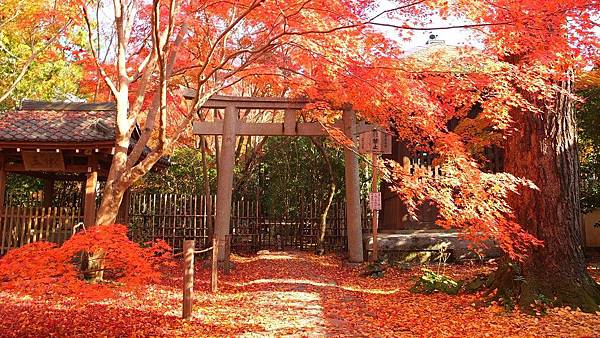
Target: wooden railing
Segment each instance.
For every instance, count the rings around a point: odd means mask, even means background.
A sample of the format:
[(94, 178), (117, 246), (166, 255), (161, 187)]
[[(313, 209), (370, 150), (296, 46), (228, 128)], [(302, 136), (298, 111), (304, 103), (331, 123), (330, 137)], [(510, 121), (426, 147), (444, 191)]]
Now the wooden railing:
[(72, 236), (76, 225), (83, 220), (81, 209), (77, 208), (51, 207), (47, 208), (35, 207), (14, 207), (10, 206), (4, 208), (4, 210), (0, 215), (0, 255), (2, 255), (12, 248), (17, 248), (27, 244), (42, 240), (52, 242), (57, 244), (61, 244)]

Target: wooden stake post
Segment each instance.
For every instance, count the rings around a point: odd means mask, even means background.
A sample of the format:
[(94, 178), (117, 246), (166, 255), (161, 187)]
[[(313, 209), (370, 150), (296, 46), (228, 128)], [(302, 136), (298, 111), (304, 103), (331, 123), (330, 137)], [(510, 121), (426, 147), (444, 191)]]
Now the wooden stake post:
[[(373, 238), (372, 257), (372, 261), (377, 261), (378, 257), (378, 211), (381, 206), (381, 198), (378, 194), (379, 201), (379, 205), (373, 200), (370, 201), (370, 204), (372, 216), (372, 232)], [(378, 176), (377, 161), (377, 154), (373, 151), (372, 154), (372, 193), (371, 198), (377, 198), (378, 190), (378, 181), (377, 174)]]
[(193, 298), (194, 267), (194, 254), (195, 242), (192, 240), (186, 240), (183, 245), (184, 255), (184, 277), (183, 300), (183, 311), (182, 318), (187, 320), (192, 318)]
[(381, 195), (378, 191), (378, 154), (391, 154), (391, 135), (381, 130), (373, 129), (373, 130), (360, 134), (359, 141), (359, 149), (361, 153), (371, 153), (372, 169), (372, 191), (369, 197), (369, 205), (372, 215), (372, 252), (371, 261), (378, 261), (378, 210), (381, 210)]
[(213, 238), (212, 262), (211, 267), (211, 290), (214, 294), (218, 291), (218, 284), (217, 286), (218, 278), (218, 270), (219, 250), (220, 252), (219, 244), (220, 240), (217, 238)]

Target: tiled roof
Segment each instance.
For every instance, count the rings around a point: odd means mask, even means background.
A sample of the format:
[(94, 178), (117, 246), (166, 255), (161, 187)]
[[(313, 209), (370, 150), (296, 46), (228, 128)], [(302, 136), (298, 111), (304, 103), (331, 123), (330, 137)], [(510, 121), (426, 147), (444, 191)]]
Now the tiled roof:
[[(55, 142), (59, 143), (66, 142), (86, 142), (113, 141), (115, 137), (115, 130), (116, 114), (114, 109), (107, 109), (107, 104), (95, 106), (91, 104), (71, 104), (61, 107), (51, 105), (45, 106), (38, 104), (24, 103), (21, 110), (6, 112), (0, 116), (0, 142)], [(84, 107), (88, 110), (76, 110)], [(56, 110), (43, 109), (45, 108), (56, 109)]]

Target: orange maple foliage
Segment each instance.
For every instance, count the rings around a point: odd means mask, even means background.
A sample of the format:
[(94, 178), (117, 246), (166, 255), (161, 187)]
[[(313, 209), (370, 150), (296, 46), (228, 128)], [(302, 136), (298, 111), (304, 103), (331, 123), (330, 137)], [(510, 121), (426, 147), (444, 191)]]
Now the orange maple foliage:
[[(309, 118), (328, 124), (339, 115), (339, 107), (351, 103), (363, 120), (384, 126), (416, 153), (425, 152), (435, 157), (434, 164), (445, 174), (441, 178), (403, 171), (401, 166), (391, 161), (385, 165), (395, 190), (412, 211), (421, 203), (434, 204), (440, 211), (439, 224), (462, 230), (466, 237), (476, 242), (493, 238), (513, 259), (523, 259), (529, 248), (541, 244), (515, 221), (506, 197), (525, 189), (537, 189), (526, 177), (486, 172), (485, 147), (500, 145), (521, 128), (515, 124), (515, 113), (543, 114), (546, 108), (538, 102), (551, 103), (557, 90), (556, 81), (563, 79), (565, 68), (579, 69), (598, 61), (598, 40), (594, 31), (600, 8), (598, 1), (579, 0), (567, 1), (459, 0), (391, 1), (395, 8), (383, 11), (375, 1), (286, 0), (282, 1), (235, 0), (224, 3), (207, 1), (173, 2), (153, 1), (161, 18), (159, 27), (173, 33), (162, 49), (165, 58), (173, 57), (172, 74), (167, 81), (162, 81), (151, 57), (156, 51), (151, 45), (150, 27), (155, 23), (150, 2), (134, 1), (140, 13), (131, 17), (131, 38), (121, 42), (125, 50), (121, 57), (90, 67), (84, 87), (95, 87), (102, 79), (99, 70), (104, 70), (109, 81), (124, 91), (117, 94), (104, 87), (103, 97), (117, 97), (127, 109), (120, 109), (121, 138), (129, 137), (137, 120), (143, 127), (142, 140), (135, 145), (140, 155), (146, 140), (155, 150), (140, 165), (134, 160), (115, 162), (106, 186), (107, 198), (128, 186), (177, 141), (197, 111), (180, 94), (180, 86), (193, 87), (204, 100), (213, 93), (240, 94), (247, 85), (262, 88), (265, 95), (310, 98), (314, 103)], [(472, 28), (483, 49), (433, 47), (410, 54), (403, 47), (403, 40), (416, 31), (429, 30), (432, 15), (463, 23), (454, 25)], [(165, 94), (167, 118), (148, 114), (161, 85), (169, 88)], [(338, 130), (331, 129), (331, 136), (346, 146), (351, 145)], [(385, 35), (375, 27), (397, 29)], [(102, 212), (116, 210), (107, 203)], [(88, 65), (97, 61), (87, 58), (82, 61)], [(459, 121), (457, 128), (448, 128), (455, 121)]]

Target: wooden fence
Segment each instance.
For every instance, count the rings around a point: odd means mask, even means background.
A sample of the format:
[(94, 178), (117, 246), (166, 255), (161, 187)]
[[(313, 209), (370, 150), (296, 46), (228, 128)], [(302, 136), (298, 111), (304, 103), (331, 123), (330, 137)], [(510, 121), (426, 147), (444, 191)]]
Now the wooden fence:
[(0, 255), (2, 255), (12, 248), (16, 248), (31, 243), (42, 240), (60, 244), (70, 238), (74, 232), (74, 227), (84, 219), (80, 208), (54, 207), (45, 208), (39, 207), (16, 207), (8, 206), (0, 216)]
[[(210, 221), (214, 224), (215, 210), (209, 213), (205, 196), (170, 194), (156, 194), (132, 193), (129, 212), (129, 225), (132, 239), (143, 242), (156, 238), (162, 238), (177, 251), (181, 251), (184, 239), (194, 239), (198, 248), (209, 246), (208, 226)], [(233, 202), (230, 227), (231, 249), (240, 252), (254, 252), (260, 250), (290, 249), (311, 250), (315, 248), (319, 232), (320, 216), (324, 206), (324, 202), (316, 201), (302, 206), (295, 217), (264, 215), (260, 205), (253, 201), (241, 200)], [(329, 211), (324, 243), (326, 250), (335, 251), (345, 250), (347, 244), (345, 214), (345, 202), (334, 202)], [(363, 204), (363, 231), (370, 231), (370, 218), (365, 204)], [(215, 206), (215, 196), (212, 196), (212, 205)]]
[[(208, 212), (206, 197), (202, 195), (156, 194), (133, 192), (125, 203), (129, 206), (126, 218), (120, 215), (119, 219), (127, 219), (131, 240), (142, 243), (159, 238), (164, 240), (178, 252), (182, 250), (184, 239), (194, 239), (198, 249), (210, 246), (209, 241), (209, 221), (214, 225), (215, 210)], [(300, 207), (295, 216), (273, 216), (265, 215), (260, 205), (253, 201), (241, 200), (233, 202), (230, 228), (231, 250), (239, 252), (255, 252), (259, 250), (282, 250), (286, 249), (313, 250), (316, 246), (319, 234), (320, 216), (325, 205), (323, 201), (314, 201)], [(0, 216), (0, 256), (10, 249), (41, 240), (45, 240), (60, 244), (72, 236), (75, 225), (83, 221), (82, 209), (77, 207), (53, 207), (47, 208), (30, 206), (34, 203), (27, 203), (20, 206), (7, 206)], [(334, 202), (329, 210), (324, 241), (324, 248), (329, 251), (341, 251), (346, 249), (347, 245), (345, 214), (345, 202)], [(364, 202), (362, 208), (363, 231), (370, 231), (370, 215)], [(212, 206), (216, 205), (216, 197), (212, 195)]]

